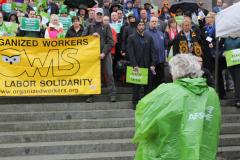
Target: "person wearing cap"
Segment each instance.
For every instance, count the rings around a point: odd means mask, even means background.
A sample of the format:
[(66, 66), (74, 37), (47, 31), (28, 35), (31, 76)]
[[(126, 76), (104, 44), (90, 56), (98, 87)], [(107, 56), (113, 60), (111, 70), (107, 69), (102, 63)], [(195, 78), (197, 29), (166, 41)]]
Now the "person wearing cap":
[(129, 13), (133, 13), (133, 1), (131, 0), (127, 0), (125, 4), (124, 13), (126, 15), (131, 14)]
[[(131, 66), (133, 67), (134, 72), (139, 72), (139, 68), (147, 68), (153, 72), (155, 72), (154, 61), (155, 57), (153, 44), (154, 44), (152, 37), (144, 33), (145, 27), (144, 21), (138, 21), (136, 29), (136, 33), (133, 34), (129, 36), (128, 41), (127, 48)], [(136, 108), (136, 106), (139, 100), (141, 99), (140, 94), (141, 85), (134, 84), (133, 87), (132, 102), (134, 111)], [(149, 79), (148, 84), (143, 86), (144, 88), (144, 95), (148, 94), (150, 91), (151, 81), (150, 83), (150, 78), (147, 79)], [(150, 71), (148, 75), (150, 76)]]
[(128, 17), (128, 25), (126, 27), (125, 26), (123, 30), (122, 43), (121, 52), (122, 56), (126, 56), (127, 52), (128, 37), (134, 33), (136, 32), (136, 19), (134, 15), (133, 14), (129, 14)]
[[(116, 89), (113, 76), (112, 62), (112, 58), (110, 53), (114, 43), (110, 26), (108, 25), (104, 25), (103, 22), (103, 17), (104, 13), (102, 8), (96, 8), (95, 13), (95, 22), (87, 28), (86, 35), (90, 35), (99, 36), (100, 38), (100, 51), (101, 65), (102, 77), (105, 70), (106, 73), (105, 74), (107, 77), (107, 83), (110, 99), (111, 102), (116, 102)], [(93, 102), (94, 100), (93, 95), (86, 100), (86, 102)]]
[(59, 10), (60, 17), (68, 17), (68, 10), (66, 5), (61, 5), (60, 9)]

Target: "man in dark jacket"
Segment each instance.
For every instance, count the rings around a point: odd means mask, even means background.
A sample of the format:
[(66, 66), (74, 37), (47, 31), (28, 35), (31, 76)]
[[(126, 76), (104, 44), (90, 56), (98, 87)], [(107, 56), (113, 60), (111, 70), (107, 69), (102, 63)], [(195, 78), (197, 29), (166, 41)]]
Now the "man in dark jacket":
[[(236, 98), (235, 106), (240, 108), (240, 64), (234, 64), (236, 65), (228, 66), (228, 68), (232, 76), (234, 82), (235, 92), (235, 100)], [(225, 51), (229, 51), (233, 50), (232, 51), (240, 48), (240, 38), (233, 38), (229, 37), (225, 39), (224, 45), (224, 49)], [(235, 59), (234, 58), (238, 60), (238, 56), (235, 57), (231, 59)], [(238, 52), (240, 51), (236, 52), (236, 53), (240, 53)], [(230, 53), (226, 53), (224, 54), (228, 54)], [(238, 55), (236, 54), (232, 56)]]
[[(152, 37), (151, 37), (144, 33), (145, 27), (145, 25), (143, 21), (139, 21), (137, 25), (136, 33), (133, 34), (129, 37), (128, 42), (128, 52), (130, 60), (131, 65), (133, 68), (134, 72), (139, 72), (139, 67), (143, 68), (147, 68), (151, 70), (153, 72), (155, 72), (154, 61), (155, 57), (154, 52), (154, 48), (153, 44), (154, 44)], [(133, 109), (135, 109), (136, 105), (140, 99), (140, 93), (141, 85), (133, 85), (133, 98), (132, 96)], [(144, 95), (146, 95), (150, 90), (149, 85), (150, 87), (151, 82), (147, 82), (149, 84), (144, 86)]]
[(72, 18), (72, 22), (73, 24), (68, 30), (65, 37), (67, 38), (70, 37), (78, 37), (82, 36), (84, 28), (83, 27), (80, 23), (80, 21), (79, 17), (75, 16), (73, 17)]
[[(101, 36), (100, 37), (100, 50), (101, 64), (101, 68), (102, 74), (103, 76), (103, 72), (106, 71), (107, 78), (107, 82), (108, 88), (110, 95), (110, 101), (112, 102), (116, 102), (116, 90), (113, 76), (112, 63), (112, 58), (110, 53), (111, 49), (112, 48), (114, 43), (113, 40), (111, 29), (109, 25), (107, 26), (103, 25), (103, 14), (104, 16), (103, 9), (101, 8), (97, 8), (95, 13), (96, 13), (95, 19), (95, 23), (91, 25), (87, 28), (87, 35)], [(87, 102), (93, 102), (93, 97), (91, 97), (87, 99)]]
[(160, 31), (157, 28), (158, 22), (158, 18), (156, 17), (151, 17), (149, 25), (149, 29), (147, 29), (145, 33), (154, 39), (154, 45), (153, 43), (155, 59), (153, 59), (155, 64), (156, 64), (156, 69), (155, 67), (156, 73), (150, 73), (154, 75), (152, 77), (153, 79), (153, 86), (151, 86), (151, 90), (155, 89), (157, 86), (164, 82), (164, 65), (166, 57), (165, 56), (165, 45), (164, 34)]
[(129, 26), (128, 24), (125, 28), (124, 26), (122, 38), (122, 45), (121, 50), (122, 48), (121, 52), (122, 56), (125, 56), (127, 52), (128, 37), (134, 33), (135, 33), (136, 29), (136, 19), (133, 14), (129, 14), (128, 17)]

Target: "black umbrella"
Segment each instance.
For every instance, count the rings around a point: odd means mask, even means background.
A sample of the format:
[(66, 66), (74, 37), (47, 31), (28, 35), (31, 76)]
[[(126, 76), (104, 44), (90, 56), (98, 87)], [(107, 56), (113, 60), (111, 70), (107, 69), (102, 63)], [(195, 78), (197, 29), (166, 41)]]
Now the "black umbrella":
[(86, 8), (91, 8), (95, 6), (96, 4), (97, 3), (93, 0), (65, 0), (64, 3), (66, 5), (70, 7), (71, 8), (79, 8), (79, 6), (86, 6)]
[(180, 9), (184, 12), (188, 11), (192, 12), (196, 12), (197, 11), (199, 7), (197, 2), (193, 0), (182, 0), (184, 1), (174, 2), (172, 3), (170, 8), (170, 12), (175, 13), (176, 13), (177, 10)]

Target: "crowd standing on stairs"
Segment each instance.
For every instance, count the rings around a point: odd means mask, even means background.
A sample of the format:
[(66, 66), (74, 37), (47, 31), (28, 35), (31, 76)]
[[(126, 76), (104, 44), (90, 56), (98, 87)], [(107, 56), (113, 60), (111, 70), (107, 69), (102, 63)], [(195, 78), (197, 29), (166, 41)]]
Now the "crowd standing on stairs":
[[(208, 75), (207, 78), (212, 78), (217, 69), (218, 75), (218, 85), (219, 97), (223, 99), (228, 91), (234, 90), (235, 85), (236, 106), (240, 107), (239, 94), (239, 78), (238, 74), (239, 70), (238, 66), (227, 68), (225, 58), (222, 53), (226, 50), (239, 48), (239, 41), (231, 38), (225, 39), (221, 39), (220, 46), (220, 51), (222, 56), (220, 56), (218, 69), (215, 68), (216, 47), (215, 26), (215, 18), (217, 13), (229, 6), (220, 0), (217, 1), (211, 12), (203, 8), (203, 2), (200, 2), (195, 10), (178, 7), (172, 7), (167, 0), (163, 1), (162, 6), (155, 6), (149, 3), (142, 4), (139, 0), (95, 0), (96, 6), (90, 7), (86, 4), (82, 4), (77, 7), (66, 5), (63, 2), (50, 0), (46, 1), (20, 0), (16, 2), (26, 4), (26, 10), (17, 7), (10, 10), (5, 9), (4, 4), (12, 3), (16, 0), (8, 0), (1, 2), (0, 24), (1, 36), (8, 36), (30, 37), (43, 38), (62, 38), (79, 37), (89, 35), (99, 36), (101, 40), (101, 51), (100, 55), (101, 59), (102, 86), (108, 86), (110, 102), (117, 102), (115, 85), (122, 86), (126, 85), (126, 70), (127, 66), (132, 66), (137, 73), (139, 67), (148, 68), (148, 84), (144, 86), (144, 92), (143, 96), (153, 90), (162, 83), (172, 81), (169, 69), (168, 61), (177, 54), (190, 53), (202, 59), (202, 66)], [(21, 30), (21, 26), (20, 19), (23, 17), (40, 19), (40, 31), (31, 31)], [(133, 109), (142, 96), (139, 92), (141, 85), (133, 84)], [(61, 19), (64, 17), (71, 18), (71, 22), (67, 27)], [(89, 102), (94, 102), (94, 96), (89, 96), (86, 101)], [(228, 47), (230, 41), (234, 41), (235, 46)], [(141, 33), (138, 27), (140, 21), (141, 26)], [(109, 22), (104, 24), (104, 20)]]
[[(79, 37), (92, 35), (100, 38), (101, 82), (103, 87), (107, 87), (110, 102), (118, 101), (116, 86), (131, 86), (133, 90), (132, 95), (132, 109), (136, 111), (136, 130), (133, 142), (138, 145), (135, 160), (149, 160), (157, 157), (161, 159), (172, 159), (191, 160), (195, 159), (204, 160), (214, 160), (216, 156), (220, 129), (221, 117), (219, 99), (224, 99), (227, 91), (235, 91), (235, 106), (240, 108), (240, 63), (227, 68), (224, 52), (240, 48), (240, 38), (232, 37), (221, 38), (217, 49), (217, 44), (215, 20), (216, 15), (230, 5), (220, 0), (216, 0), (216, 4), (210, 12), (203, 7), (203, 2), (195, 3), (188, 7), (172, 7), (168, 0), (162, 0), (162, 6), (157, 6), (150, 3), (144, 3), (140, 0), (93, 0), (96, 4), (91, 7), (84, 3), (74, 7), (61, 1), (47, 0), (1, 0), (0, 5), (0, 36), (5, 37), (9, 36), (43, 38), (49, 39)], [(21, 30), (21, 18), (39, 19), (40, 31)], [(142, 78), (146, 82), (130, 84), (126, 83), (131, 68), (134, 75), (145, 74)], [(15, 3), (27, 6), (26, 8), (18, 6), (6, 9), (5, 5)], [(91, 95), (86, 98), (87, 103), (94, 103), (95, 96)], [(220, 54), (218, 66), (215, 65), (216, 54)], [(213, 87), (218, 88), (218, 93), (214, 90)], [(215, 79), (219, 81), (215, 87)], [(71, 20), (66, 23), (62, 20)], [(160, 135), (159, 130), (164, 131)], [(219, 53), (215, 52), (219, 48)], [(190, 139), (187, 137), (195, 137)]]

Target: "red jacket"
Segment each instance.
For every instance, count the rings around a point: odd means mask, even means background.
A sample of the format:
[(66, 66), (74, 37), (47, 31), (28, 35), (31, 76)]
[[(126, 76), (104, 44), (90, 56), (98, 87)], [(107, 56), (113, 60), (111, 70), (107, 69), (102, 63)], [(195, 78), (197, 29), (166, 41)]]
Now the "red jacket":
[(116, 50), (115, 52), (115, 46), (117, 42), (117, 31), (116, 33), (115, 29), (111, 28), (112, 36), (113, 37), (114, 45), (111, 50), (111, 54), (114, 55), (115, 55)]

